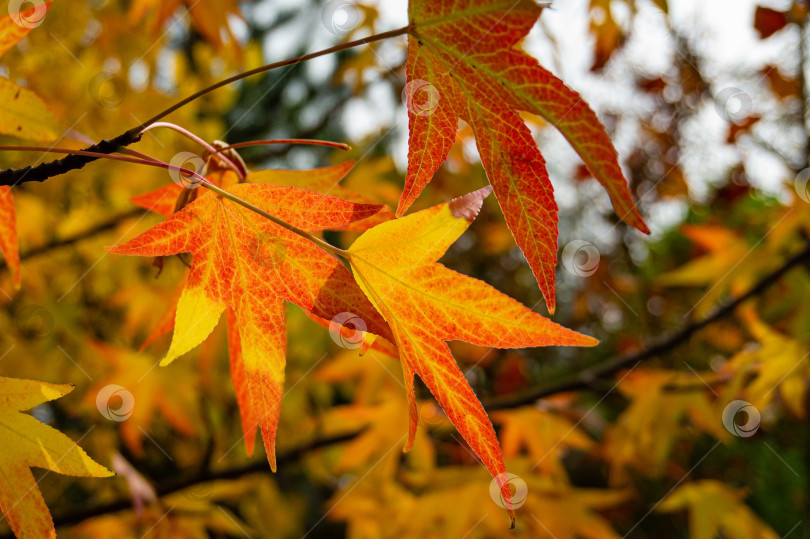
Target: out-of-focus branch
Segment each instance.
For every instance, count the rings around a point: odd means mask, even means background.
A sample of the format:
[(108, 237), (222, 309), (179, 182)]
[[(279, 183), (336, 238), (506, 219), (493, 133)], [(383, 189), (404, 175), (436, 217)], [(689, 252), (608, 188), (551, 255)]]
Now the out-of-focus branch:
[[(191, 102), (219, 88), (248, 77), (275, 69), (291, 66), (322, 56), (343, 51), (358, 46), (406, 34), (410, 29), (410, 25), (401, 28), (377, 34), (301, 56), (269, 64), (243, 72), (215, 83), (181, 100), (140, 125), (125, 132), (110, 140), (104, 140), (83, 150), (95, 153), (112, 154), (140, 140), (143, 129), (160, 120)], [(0, 170), (0, 185), (11, 186), (33, 181), (41, 182), (51, 177), (82, 168), (88, 163), (95, 161), (98, 157), (79, 155), (69, 155), (64, 158), (24, 168)]]
[[(69, 246), (102, 233), (113, 230), (122, 222), (128, 219), (139, 217), (147, 211), (139, 208), (110, 218), (96, 225), (78, 233), (40, 245), (20, 254), (20, 259), (24, 260), (36, 257), (56, 249)], [(0, 269), (7, 267), (6, 262), (0, 262)]]
[[(165, 496), (196, 485), (212, 481), (234, 479), (254, 473), (270, 473), (270, 467), (264, 458), (244, 465), (215, 471), (203, 470), (191, 476), (175, 481), (157, 484), (155, 490), (159, 496)], [(63, 526), (78, 523), (90, 518), (125, 510), (132, 508), (132, 500), (127, 497), (107, 503), (87, 507), (57, 515), (53, 518), (55, 526)], [(290, 464), (299, 460), (308, 453), (314, 450), (345, 442), (355, 438), (364, 431), (360, 431), (334, 436), (320, 438), (280, 453), (277, 459), (277, 465)], [(13, 534), (3, 534), (0, 539), (13, 538)]]
[(489, 411), (515, 407), (532, 404), (539, 399), (562, 392), (593, 388), (595, 384), (623, 369), (644, 361), (669, 353), (700, 330), (732, 314), (736, 308), (746, 301), (762, 294), (789, 272), (794, 267), (810, 262), (810, 242), (803, 250), (786, 261), (777, 269), (762, 278), (745, 293), (724, 304), (717, 304), (705, 318), (686, 324), (673, 333), (653, 341), (640, 350), (614, 357), (587, 369), (567, 379), (555, 383), (489, 399), (484, 402), (485, 408)]

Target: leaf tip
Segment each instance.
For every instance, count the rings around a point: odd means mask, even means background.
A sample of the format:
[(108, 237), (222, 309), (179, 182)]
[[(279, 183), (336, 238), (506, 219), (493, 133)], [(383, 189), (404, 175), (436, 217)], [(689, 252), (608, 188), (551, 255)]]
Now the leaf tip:
[(176, 357), (172, 352), (171, 350), (160, 360), (159, 365), (160, 367), (164, 367), (172, 363), (173, 361)]
[(492, 187), (488, 185), (482, 188), (452, 200), (448, 203), (448, 207), (454, 217), (466, 219), (468, 222), (472, 222), (478, 215), (482, 206), (484, 200), (492, 191)]

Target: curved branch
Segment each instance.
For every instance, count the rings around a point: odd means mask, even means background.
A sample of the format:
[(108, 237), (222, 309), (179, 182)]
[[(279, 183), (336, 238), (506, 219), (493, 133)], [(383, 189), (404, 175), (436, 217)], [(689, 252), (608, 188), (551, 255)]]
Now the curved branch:
[[(198, 484), (218, 480), (235, 479), (252, 473), (270, 473), (270, 469), (265, 458), (239, 466), (215, 471), (204, 470), (194, 475), (174, 481), (158, 484), (155, 489), (158, 496), (165, 496)], [(125, 510), (132, 509), (132, 498), (126, 497), (108, 503), (85, 507), (80, 509), (58, 515), (53, 518), (55, 527), (79, 523), (89, 518)], [(277, 461), (279, 465), (295, 462), (311, 451), (351, 440), (361, 434), (363, 430), (350, 433), (317, 439), (279, 454)], [(12, 534), (3, 534), (0, 538), (13, 538)]]
[[(312, 53), (258, 67), (219, 81), (179, 101), (138, 126), (125, 132), (110, 140), (104, 140), (83, 150), (95, 153), (111, 154), (140, 140), (144, 128), (160, 120), (189, 103), (215, 90), (239, 80), (275, 69), (295, 65), (322, 56), (346, 50), (358, 46), (402, 35), (408, 32), (411, 27), (408, 26), (381, 33)], [(74, 170), (80, 169), (98, 158), (86, 156), (70, 155), (64, 158), (33, 166), (17, 169), (8, 169), (0, 171), (0, 186), (12, 186), (33, 181), (40, 182), (52, 177)]]
[(784, 262), (782, 266), (765, 276), (746, 292), (727, 303), (716, 305), (705, 318), (686, 324), (673, 333), (653, 341), (643, 349), (614, 357), (587, 369), (574, 376), (559, 382), (485, 400), (484, 406), (489, 411), (529, 405), (541, 398), (563, 392), (592, 388), (597, 381), (635, 364), (666, 353), (686, 341), (698, 331), (732, 314), (737, 307), (746, 301), (763, 293), (779, 280), (793, 268), (801, 264), (810, 263), (810, 242), (803, 250)]

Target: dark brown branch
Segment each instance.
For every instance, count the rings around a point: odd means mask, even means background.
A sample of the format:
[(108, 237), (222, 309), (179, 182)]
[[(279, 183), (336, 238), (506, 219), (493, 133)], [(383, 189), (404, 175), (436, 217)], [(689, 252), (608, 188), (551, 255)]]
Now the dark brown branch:
[[(218, 480), (235, 479), (252, 473), (270, 473), (270, 469), (266, 459), (262, 459), (239, 466), (216, 471), (205, 470), (188, 477), (175, 481), (158, 484), (155, 490), (159, 496), (165, 496), (198, 484)], [(108, 503), (91, 506), (58, 515), (53, 518), (55, 526), (63, 526), (78, 523), (90, 518), (133, 508), (131, 498), (125, 497)], [(280, 453), (277, 460), (279, 466), (296, 462), (309, 452), (315, 450), (351, 440), (358, 436), (362, 431), (317, 439), (313, 441)], [(13, 534), (3, 534), (0, 538), (13, 538)]]
[(623, 369), (669, 352), (686, 341), (698, 331), (732, 314), (737, 307), (746, 301), (763, 293), (779, 280), (793, 268), (799, 265), (810, 262), (810, 242), (803, 250), (789, 259), (780, 267), (764, 277), (745, 293), (725, 304), (719, 304), (703, 319), (686, 324), (678, 330), (660, 339), (655, 340), (643, 349), (614, 357), (587, 369), (578, 374), (560, 382), (486, 400), (483, 405), (489, 411), (528, 405), (541, 398), (567, 391), (592, 388), (594, 383)]
[[(385, 32), (298, 57), (268, 64), (224, 79), (181, 100), (140, 125), (110, 140), (104, 140), (83, 150), (105, 154), (111, 154), (140, 140), (142, 129), (160, 120), (189, 103), (217, 89), (242, 79), (278, 68), (292, 66), (322, 56), (343, 51), (358, 46), (402, 35), (408, 32), (410, 27), (404, 27)], [(82, 168), (88, 163), (95, 161), (96, 157), (70, 155), (64, 158), (33, 166), (17, 169), (0, 170), (0, 186), (12, 186), (34, 181), (41, 182), (51, 177)]]

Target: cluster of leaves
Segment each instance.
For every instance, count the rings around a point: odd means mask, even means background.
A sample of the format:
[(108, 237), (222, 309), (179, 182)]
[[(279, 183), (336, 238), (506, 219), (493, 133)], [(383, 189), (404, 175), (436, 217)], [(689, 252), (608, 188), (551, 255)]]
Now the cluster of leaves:
[[(606, 189), (619, 220), (648, 233), (605, 128), (583, 99), (520, 47), (543, 10), (535, 1), (410, 1), (404, 94), (409, 124), (408, 163), (402, 190), (383, 178), (397, 176), (387, 155), (305, 170), (248, 168), (227, 144), (206, 145), (203, 167), (193, 174), (149, 157), (154, 167), (126, 185), (106, 177), (135, 177), (129, 164), (99, 162), (99, 182), (76, 192), (49, 179), (39, 200), (27, 189), (15, 190), (19, 215), (36, 215), (56, 199), (67, 206), (54, 239), (57, 245), (98, 212), (99, 199), (122, 211), (130, 201), (147, 211), (115, 222), (112, 242), (81, 241), (73, 258), (32, 261), (20, 272), (15, 207), (9, 187), (0, 192), (0, 245), (19, 295), (8, 301), (7, 324), (17, 327), (19, 348), (6, 363), (15, 376), (36, 377), (37, 369), (15, 358), (28, 352), (51, 377), (83, 375), (81, 413), (42, 407), (70, 431), (116, 412), (96, 399), (112, 386), (130, 389), (136, 406), (124, 421), (108, 423), (90, 453), (108, 455), (125, 484), (79, 487), (109, 501), (128, 489), (134, 509), (87, 520), (72, 530), (78, 536), (126, 536), (135, 530), (189, 536), (267, 533), (300, 537), (308, 509), (301, 477), (285, 477), (284, 462), (314, 438), (337, 442), (303, 457), (304, 483), (329, 485), (324, 518), (345, 523), (352, 537), (500, 535), (505, 526), (501, 505), (525, 535), (616, 537), (615, 528), (632, 531), (650, 514), (689, 511), (693, 536), (776, 536), (744, 503), (745, 493), (729, 478), (710, 474), (681, 486), (686, 475), (714, 451), (699, 451), (711, 439), (730, 445), (734, 438), (720, 420), (728, 402), (743, 398), (758, 409), (785, 409), (788, 417), (805, 418), (807, 398), (801, 323), (805, 318), (800, 297), (786, 298), (764, 315), (747, 304), (722, 332), (698, 333), (693, 346), (731, 357), (711, 364), (705, 351), (687, 371), (665, 363), (619, 372), (596, 403), (580, 392), (558, 395), (535, 406), (509, 405), (489, 415), (475, 391), (498, 394), (526, 388), (540, 377), (521, 348), (596, 345), (596, 339), (565, 328), (483, 282), (447, 266), (470, 268), (464, 240), (478, 236), (482, 251), (504, 256), (515, 244), (533, 278), (519, 295), (538, 288), (551, 315), (556, 309), (558, 211), (549, 174), (529, 126), (541, 122), (557, 129), (582, 159), (581, 175), (593, 177)], [(801, 248), (806, 212), (801, 196), (788, 208), (771, 201), (757, 205), (720, 189), (718, 197), (730, 198), (725, 215), (689, 215), (690, 223), (653, 246), (661, 260), (683, 259), (690, 243), (698, 249), (680, 269), (632, 276), (618, 255), (609, 274), (605, 262), (566, 307), (571, 326), (586, 326), (598, 310), (616, 309), (615, 289), (645, 313), (650, 295), (667, 302), (674, 318), (687, 311), (703, 318), (726, 294), (740, 295)], [(65, 436), (21, 412), (66, 394), (71, 387), (3, 377), (0, 421), (12, 434), (1, 450), (0, 506), (13, 532), (21, 536), (54, 536), (53, 524), (29, 466), (93, 478), (110, 475)], [(133, 103), (95, 112), (97, 125), (64, 132), (57, 119), (82, 102), (38, 77), (41, 64), (13, 63), (26, 87), (0, 77), (0, 134), (74, 150), (109, 135), (110, 119), (150, 113), (171, 97), (150, 88)], [(187, 2), (196, 37), (189, 65), (210, 60), (209, 53), (241, 63), (244, 52), (222, 20), (239, 12), (235, 3)], [(595, 70), (608, 69), (612, 55), (625, 41), (607, 3), (594, 0)], [(263, 477), (226, 480), (256, 467), (217, 476), (208, 465), (245, 460), (234, 448), (243, 438), (247, 458), (253, 456), (257, 430), (277, 482)], [(209, 140), (224, 129), (209, 113), (234, 97), (226, 92), (219, 102), (194, 102), (176, 112), (176, 122)], [(161, 30), (181, 2), (131, 4), (125, 25)], [(711, 87), (683, 74), (700, 71), (690, 63), (676, 80), (639, 80), (639, 89), (658, 98), (674, 83), (699, 96)], [(0, 54), (11, 50), (31, 30), (14, 22), (34, 10), (0, 19)], [(804, 19), (800, 12), (783, 12), (783, 24), (761, 9), (755, 21), (763, 39)], [(594, 332), (617, 350), (639, 347), (639, 326)], [(643, 124), (649, 138), (667, 149), (680, 145), (677, 114), (672, 129)], [(630, 159), (633, 184), (642, 184), (650, 162), (670, 153), (638, 151)], [(213, 74), (181, 65), (178, 92), (204, 87)], [(186, 482), (153, 488), (147, 479), (191, 467), (203, 470)], [(729, 127), (728, 145), (746, 139), (765, 116), (752, 116)], [(29, 246), (43, 243), (42, 222), (23, 216), (19, 234)], [(166, 141), (151, 130), (130, 159), (142, 162)], [(154, 282), (145, 264), (108, 255), (93, 263), (109, 243), (108, 253), (153, 258), (163, 277)], [(664, 180), (678, 185), (660, 198), (687, 196), (685, 174), (674, 165)], [(465, 160), (459, 148), (474, 141), (486, 179)], [(44, 329), (31, 319), (31, 298), (46, 302)], [(322, 363), (321, 351), (330, 352), (328, 336), (348, 349)], [(95, 44), (81, 55), (81, 68), (98, 65)], [(343, 63), (342, 72), (367, 69), (370, 58)], [(116, 7), (96, 14), (115, 29)], [(733, 229), (753, 216), (759, 220), (743, 235)], [(73, 183), (87, 181), (90, 168), (67, 175)], [(646, 328), (654, 335), (667, 325), (663, 318)], [(81, 298), (59, 305), (78, 284)], [(82, 281), (96, 265), (104, 278)], [(374, 27), (375, 10), (365, 10), (367, 29)], [(495, 391), (475, 377), (485, 369)], [(25, 162), (3, 154), (5, 168)], [(663, 499), (648, 511), (641, 498)], [(695, 298), (683, 293), (684, 286), (699, 289)], [(514, 473), (530, 493), (515, 489)], [(175, 359), (196, 354), (198, 364)], [(122, 59), (134, 52), (120, 44)]]

